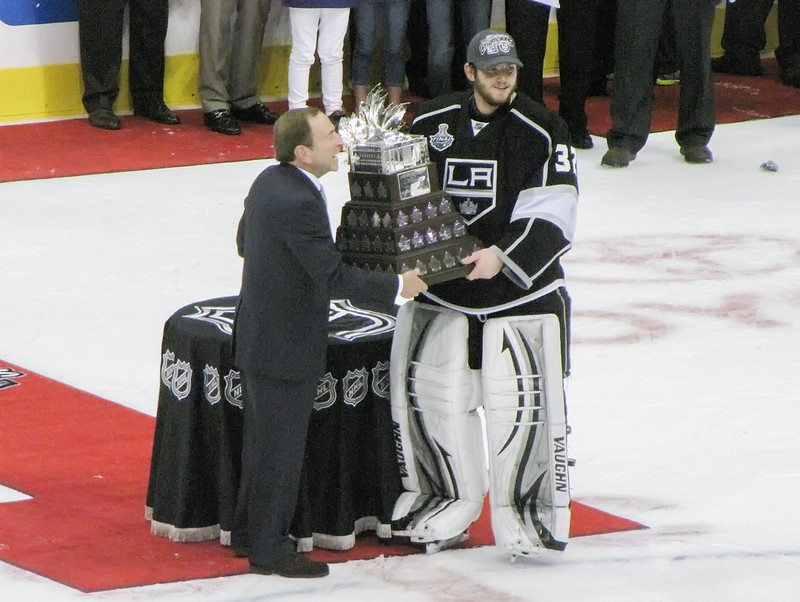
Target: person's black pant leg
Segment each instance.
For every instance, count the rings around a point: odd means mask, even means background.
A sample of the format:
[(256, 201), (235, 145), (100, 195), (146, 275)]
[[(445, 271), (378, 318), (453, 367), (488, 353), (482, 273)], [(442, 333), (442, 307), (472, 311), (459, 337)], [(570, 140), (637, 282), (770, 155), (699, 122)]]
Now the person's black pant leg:
[(775, 52), (776, 59), (780, 68), (784, 72), (789, 72), (793, 78), (800, 78), (800, 0), (778, 0), (778, 36), (779, 42)]
[(165, 40), (168, 24), (169, 6), (167, 0), (130, 0), (130, 48), (129, 79), (131, 96), (134, 106), (150, 106), (163, 102), (163, 94), (165, 63)]
[(715, 124), (715, 97), (713, 80), (711, 74), (710, 43), (715, 11), (714, 0), (676, 0), (673, 7), (676, 23), (676, 42), (681, 64), (681, 80), (678, 111), (678, 124), (675, 137), (679, 145), (706, 145), (711, 137)]
[(773, 0), (736, 0), (736, 2), (726, 2), (724, 25), (721, 45), (726, 54), (730, 55), (734, 60), (738, 59), (747, 60), (758, 56), (766, 44), (766, 36), (764, 27), (765, 21), (772, 7)]
[(560, 93), (559, 98), (559, 113), (565, 120), (572, 136), (586, 131), (587, 121), (584, 107), (588, 88), (594, 51), (595, 30), (598, 6), (597, 0), (562, 0), (561, 7), (558, 11)]
[(79, 0), (78, 6), (79, 24), (79, 38), (81, 69), (84, 87), (83, 102), (85, 108), (88, 113), (100, 108), (112, 109), (119, 91), (118, 77), (121, 64), (124, 11), (127, 0)]
[(518, 74), (518, 89), (538, 102), (543, 103), (543, 60), (545, 55), (549, 22), (550, 7), (527, 0), (506, 0), (505, 5), (506, 31), (515, 40), (518, 56), (523, 65)]
[(658, 45), (665, 0), (619, 0), (617, 10), (614, 78), (610, 106), (612, 125), (607, 138), (609, 147), (624, 147), (636, 154), (644, 145), (649, 135), (653, 101), (653, 83), (652, 72)]
[[(244, 408), (245, 432), (241, 493), (247, 499), (238, 501), (239, 508), (246, 502), (247, 525), (246, 532), (250, 563), (259, 566), (269, 565), (282, 556), (295, 550), (295, 544), (289, 535), (297, 501), (309, 422), (319, 380), (291, 381), (243, 373), (246, 395)], [(241, 545), (242, 537), (234, 535), (235, 544)]]

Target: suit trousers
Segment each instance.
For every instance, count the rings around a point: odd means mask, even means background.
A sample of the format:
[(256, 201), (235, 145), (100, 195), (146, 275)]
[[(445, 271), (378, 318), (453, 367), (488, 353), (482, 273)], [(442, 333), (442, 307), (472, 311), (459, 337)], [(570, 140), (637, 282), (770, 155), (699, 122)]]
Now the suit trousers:
[(232, 533), (232, 546), (247, 548), (251, 565), (265, 566), (296, 549), (296, 545), (289, 535), (297, 503), (309, 423), (319, 379), (296, 381), (249, 374), (242, 369), (245, 399), (244, 404), (242, 472)]
[[(765, 23), (773, 7), (774, 0), (739, 0), (726, 4), (724, 28), (721, 43), (726, 55), (745, 64), (755, 61), (760, 62), (760, 54), (766, 45)], [(775, 51), (777, 62), (783, 69), (800, 67), (800, 0), (778, 0), (778, 46)]]
[(343, 46), (349, 23), (350, 8), (298, 8), (290, 7), (289, 11), (292, 36), (292, 46), (290, 54), (288, 73), (288, 108), (293, 109), (306, 107), (309, 96), (309, 79), (310, 69), (314, 62), (315, 51), (319, 54), (321, 73), (322, 98), (325, 111), (327, 115), (342, 110), (343, 80)]
[[(610, 105), (612, 126), (608, 134), (608, 147), (624, 147), (635, 153), (645, 145), (650, 131), (653, 101), (653, 71), (666, 0), (618, 0), (614, 79)], [(681, 73), (676, 139), (679, 145), (707, 145), (715, 127), (715, 98), (710, 63), (710, 42), (715, 10), (715, 0), (671, 0), (676, 27), (676, 47)]]
[(721, 45), (725, 53), (733, 56), (752, 59), (757, 58), (767, 41), (764, 26), (767, 17), (772, 8), (774, 0), (737, 0), (735, 3), (726, 3), (723, 34), (721, 41)]
[(260, 100), (258, 94), (259, 71), (264, 34), (270, 7), (270, 0), (201, 0), (201, 10), (199, 36), (199, 93), (204, 112), (230, 108), (246, 109)]
[(100, 108), (112, 109), (119, 92), (119, 73), (121, 65), (125, 6), (130, 5), (129, 79), (130, 92), (134, 108), (163, 102), (165, 58), (165, 41), (168, 23), (169, 9), (167, 0), (78, 0), (80, 60), (84, 87), (83, 103), (87, 113)]
[[(560, 80), (559, 113), (566, 121), (572, 135), (586, 132), (587, 122), (584, 106), (590, 79), (594, 51), (595, 29), (598, 11), (598, 0), (561, 0), (561, 8), (557, 9), (559, 70)], [(519, 72), (518, 85), (520, 90), (539, 102), (543, 102), (543, 62), (545, 54), (551, 7), (528, 0), (505, 0), (506, 29), (515, 41), (519, 57), (524, 66)]]
[(793, 71), (800, 75), (800, 0), (778, 0), (778, 46), (775, 51), (776, 60), (782, 71)]

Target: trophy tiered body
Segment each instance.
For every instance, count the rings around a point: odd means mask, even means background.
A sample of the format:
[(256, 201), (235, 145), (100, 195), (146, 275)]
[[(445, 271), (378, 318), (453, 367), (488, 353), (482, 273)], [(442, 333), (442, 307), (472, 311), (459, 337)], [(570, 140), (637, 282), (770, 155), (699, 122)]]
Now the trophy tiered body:
[(419, 267), (422, 277), (429, 285), (465, 276), (473, 266), (463, 266), (461, 260), (482, 246), (477, 238), (468, 234), (462, 217), (455, 209), (451, 201), (439, 187), (435, 165), (429, 161), (426, 138), (419, 136), (403, 136), (396, 142), (381, 140), (352, 145), (348, 148), (350, 164), (349, 180), (351, 199), (342, 208), (341, 223), (337, 229), (336, 242), (346, 262), (371, 270), (400, 273)]

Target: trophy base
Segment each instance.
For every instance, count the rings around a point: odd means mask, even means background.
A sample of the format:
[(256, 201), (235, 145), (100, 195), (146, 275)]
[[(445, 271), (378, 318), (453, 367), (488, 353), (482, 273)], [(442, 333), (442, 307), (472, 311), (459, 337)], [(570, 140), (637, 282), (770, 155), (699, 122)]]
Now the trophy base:
[(420, 277), (424, 280), (428, 286), (433, 285), (448, 281), (466, 277), (473, 269), (473, 265), (463, 266), (464, 265), (447, 270)]
[(465, 257), (481, 246), (477, 238), (468, 236), (460, 238), (458, 246), (452, 244), (440, 245), (398, 255), (384, 254), (343, 252), (343, 259), (348, 263), (370, 271), (379, 271), (400, 274), (416, 268), (420, 268), (420, 277), (429, 285), (465, 277), (472, 270), (473, 266), (461, 264), (460, 258)]

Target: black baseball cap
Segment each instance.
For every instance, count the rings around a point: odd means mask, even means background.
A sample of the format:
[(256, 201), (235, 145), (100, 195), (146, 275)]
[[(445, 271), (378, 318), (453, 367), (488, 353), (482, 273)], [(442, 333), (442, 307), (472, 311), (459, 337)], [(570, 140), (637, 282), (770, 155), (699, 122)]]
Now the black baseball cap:
[(474, 36), (470, 42), (467, 51), (467, 62), (475, 65), (478, 70), (486, 70), (498, 64), (507, 63), (522, 67), (523, 63), (518, 59), (514, 39), (506, 33), (490, 29), (485, 29)]

